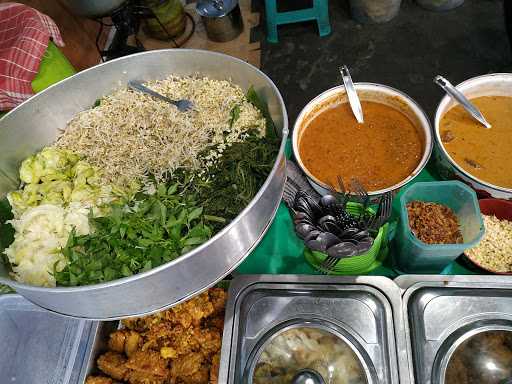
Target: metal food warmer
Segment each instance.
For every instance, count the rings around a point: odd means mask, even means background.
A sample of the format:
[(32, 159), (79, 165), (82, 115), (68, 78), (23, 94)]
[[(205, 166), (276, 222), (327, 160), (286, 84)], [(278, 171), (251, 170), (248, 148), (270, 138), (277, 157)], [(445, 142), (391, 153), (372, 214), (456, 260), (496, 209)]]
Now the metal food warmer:
[[(416, 275), (402, 276), (393, 281), (384, 277), (340, 277), (289, 275), (248, 275), (235, 278), (229, 285), (218, 383), (224, 384), (267, 383), (380, 384), (389, 383), (412, 384), (510, 384), (512, 377), (512, 278), (490, 276), (432, 276)], [(95, 360), (105, 351), (110, 333), (118, 328), (118, 321), (94, 322), (60, 317), (36, 307), (18, 295), (7, 294), (0, 297), (0, 341), (7, 347), (0, 358), (0, 369), (11, 381), (26, 384), (36, 375), (40, 381), (54, 384), (83, 384), (88, 375), (98, 373)], [(32, 369), (26, 370), (29, 359)]]
[(408, 360), (410, 361), (409, 382), (419, 384), (510, 384), (512, 380), (512, 279), (506, 277), (484, 276), (429, 276), (409, 275), (399, 277), (395, 281), (403, 291), (402, 304), (406, 329)]
[[(390, 280), (383, 277), (340, 277), (281, 275), (241, 276), (233, 281), (230, 287), (226, 312), (219, 378), (219, 383), (287, 382), (291, 376), (299, 376), (306, 371), (315, 370), (320, 372), (325, 383), (337, 383), (336, 370), (340, 369), (326, 351), (312, 363), (315, 367), (307, 363), (307, 356), (287, 372), (285, 367), (275, 367), (266, 378), (259, 363), (267, 347), (280, 335), (292, 329), (312, 329), (332, 335), (347, 347), (349, 354), (357, 356), (359, 371), (352, 377), (353, 383), (401, 383), (399, 366), (407, 367), (406, 355), (396, 351), (405, 351), (405, 337), (400, 312), (400, 289)], [(279, 357), (271, 358), (271, 364), (278, 365)], [(298, 351), (284, 352), (293, 354)], [(403, 380), (408, 376), (403, 373)]]

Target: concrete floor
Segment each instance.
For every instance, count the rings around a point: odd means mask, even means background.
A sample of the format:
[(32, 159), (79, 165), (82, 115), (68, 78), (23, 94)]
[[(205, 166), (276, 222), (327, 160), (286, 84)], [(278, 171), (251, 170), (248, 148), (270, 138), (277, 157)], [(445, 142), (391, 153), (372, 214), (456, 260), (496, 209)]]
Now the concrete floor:
[[(415, 4), (413, 0), (403, 0), (400, 15), (386, 24), (360, 25), (351, 19), (347, 0), (330, 0), (330, 13), (332, 34), (324, 38), (318, 37), (316, 23), (304, 23), (279, 26), (279, 44), (266, 43), (264, 36), (264, 28), (257, 32), (262, 38), (262, 68), (275, 82), (283, 94), (288, 109), (291, 128), (302, 107), (316, 95), (341, 82), (337, 66), (343, 63), (349, 66), (354, 81), (376, 82), (392, 86), (412, 96), (425, 110), (432, 117), (443, 92), (431, 81), (435, 75), (442, 74), (455, 84), (471, 77), (492, 72), (512, 71), (510, 48), (505, 29), (503, 13), (503, 2), (512, 0), (466, 0), (463, 6), (445, 13), (436, 13), (424, 10)], [(284, 10), (290, 5), (296, 9), (298, 3), (307, 0), (278, 0)]]

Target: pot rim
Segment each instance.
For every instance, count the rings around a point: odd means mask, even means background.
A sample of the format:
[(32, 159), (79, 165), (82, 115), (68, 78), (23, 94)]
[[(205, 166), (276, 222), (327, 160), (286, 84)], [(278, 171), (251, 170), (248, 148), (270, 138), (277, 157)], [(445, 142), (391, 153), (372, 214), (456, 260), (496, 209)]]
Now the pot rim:
[[(482, 186), (498, 191), (512, 194), (512, 188), (501, 187), (482, 180), (478, 178), (462, 168), (450, 155), (444, 146), (440, 136), (439, 125), (441, 118), (441, 108), (445, 108), (452, 99), (446, 93), (437, 106), (434, 123), (434, 132), (435, 140), (444, 157), (447, 158), (451, 166), (455, 167), (457, 171), (461, 173), (471, 181)], [(480, 82), (484, 80), (494, 80), (500, 76), (510, 77), (512, 81), (512, 73), (493, 73), (474, 77), (466, 80), (456, 85), (455, 87), (464, 94), (464, 88), (476, 82)], [(443, 115), (447, 112), (446, 110)]]
[[(375, 91), (398, 97), (407, 104), (420, 120), (422, 129), (425, 135), (425, 140), (422, 157), (420, 161), (412, 173), (403, 180), (386, 188), (374, 191), (368, 191), (368, 196), (378, 196), (388, 192), (396, 190), (404, 186), (418, 176), (427, 164), (431, 156), (434, 144), (430, 120), (421, 106), (412, 98), (403, 92), (397, 89), (383, 84), (368, 82), (358, 82), (353, 85), (358, 90)], [(314, 98), (302, 109), (295, 122), (292, 137), (292, 145), (293, 153), (298, 165), (308, 178), (321, 187), (330, 190), (330, 186), (321, 181), (310, 172), (304, 165), (301, 159), (298, 144), (300, 124), (312, 107), (322, 102), (333, 94), (341, 93), (345, 93), (345, 87), (342, 85), (338, 85), (327, 90), (321, 93)]]

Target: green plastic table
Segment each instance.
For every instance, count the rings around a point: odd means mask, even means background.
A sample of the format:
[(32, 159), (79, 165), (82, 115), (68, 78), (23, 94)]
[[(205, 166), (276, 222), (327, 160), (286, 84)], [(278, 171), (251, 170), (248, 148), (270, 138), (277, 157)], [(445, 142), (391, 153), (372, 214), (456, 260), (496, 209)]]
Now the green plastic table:
[[(296, 236), (290, 214), (285, 204), (281, 202), (275, 218), (271, 226), (261, 242), (236, 270), (234, 274), (321, 274), (308, 263), (303, 256), (304, 244), (302, 240)], [(393, 206), (393, 213), (390, 221), (395, 224), (399, 216), (399, 200), (402, 193), (409, 187), (417, 182), (439, 180), (435, 174), (433, 164), (429, 163), (427, 167), (421, 172), (415, 180), (403, 188), (394, 199)], [(470, 264), (463, 257), (459, 258), (447, 266), (440, 274), (447, 275), (461, 275), (486, 274)], [(382, 265), (371, 271), (368, 275), (386, 276), (392, 278), (397, 276), (401, 273), (392, 268), (389, 258), (393, 251), (392, 245), (382, 261)], [(287, 156), (291, 150), (287, 148)]]

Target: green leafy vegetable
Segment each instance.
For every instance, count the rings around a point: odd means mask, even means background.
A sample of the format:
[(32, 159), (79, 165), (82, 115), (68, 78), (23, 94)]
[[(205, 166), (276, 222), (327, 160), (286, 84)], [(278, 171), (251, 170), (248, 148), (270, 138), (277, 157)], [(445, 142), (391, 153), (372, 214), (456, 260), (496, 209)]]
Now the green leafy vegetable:
[(259, 109), (266, 121), (266, 138), (277, 138), (277, 133), (276, 128), (274, 123), (269, 112), (267, 104), (262, 99), (252, 85), (248, 90), (246, 96), (247, 100), (257, 108)]
[[(190, 174), (184, 173), (179, 177), (181, 184), (192, 190), (204, 207), (205, 219), (210, 221), (215, 232), (219, 230), (238, 215), (249, 203), (259, 190), (269, 174), (276, 159), (279, 147), (279, 139), (270, 137), (259, 137), (256, 132), (249, 132), (247, 138), (243, 141), (234, 143), (222, 151), (222, 157), (213, 166), (208, 169), (209, 179), (203, 180)], [(217, 220), (219, 216), (223, 220)]]
[(237, 105), (231, 110), (230, 115), (231, 115), (230, 122), (230, 128), (233, 127), (234, 123), (239, 119), (241, 110), (239, 105)]
[(10, 204), (6, 198), (0, 200), (0, 255), (6, 266), (11, 265), (8, 263), (7, 256), (2, 252), (9, 247), (14, 240), (14, 235), (15, 231), (11, 224), (6, 223), (7, 221), (12, 219), (13, 217)]
[(53, 271), (58, 285), (71, 286), (99, 283), (128, 276), (154, 268), (176, 258), (208, 240), (212, 235), (212, 229), (206, 222), (203, 212), (203, 207), (197, 204), (194, 194), (179, 194), (179, 184), (168, 185), (160, 184), (153, 195), (140, 194), (127, 205), (113, 204), (109, 215), (104, 217), (89, 218), (94, 230), (90, 235), (78, 236), (72, 231), (63, 252), (69, 264), (61, 272)]

